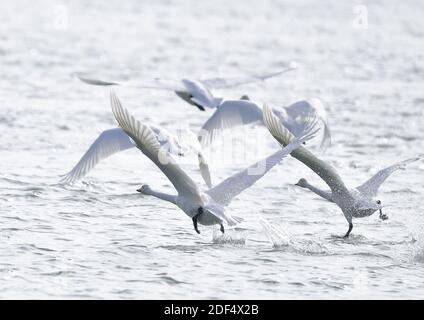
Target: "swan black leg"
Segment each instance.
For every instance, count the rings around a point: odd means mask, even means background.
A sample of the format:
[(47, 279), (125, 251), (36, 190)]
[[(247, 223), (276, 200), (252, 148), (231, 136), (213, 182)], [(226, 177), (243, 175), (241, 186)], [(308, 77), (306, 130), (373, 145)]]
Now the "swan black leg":
[(197, 233), (200, 234), (200, 231), (198, 229), (198, 225), (197, 220), (200, 214), (196, 214), (192, 219), (194, 228)]
[(382, 209), (379, 210), (380, 213), (379, 218), (382, 220), (387, 220), (388, 218), (388, 216), (387, 215), (382, 213)]
[(202, 213), (203, 215), (203, 208), (200, 207), (198, 210), (198, 212), (195, 216), (194, 215), (192, 219), (194, 228), (197, 233), (200, 234), (200, 231), (198, 229), (198, 221), (197, 223), (198, 218)]
[(346, 234), (345, 234), (344, 238), (348, 238), (353, 228), (353, 223), (349, 223), (349, 228)]
[(220, 224), (220, 230), (224, 235), (225, 231), (223, 224)]

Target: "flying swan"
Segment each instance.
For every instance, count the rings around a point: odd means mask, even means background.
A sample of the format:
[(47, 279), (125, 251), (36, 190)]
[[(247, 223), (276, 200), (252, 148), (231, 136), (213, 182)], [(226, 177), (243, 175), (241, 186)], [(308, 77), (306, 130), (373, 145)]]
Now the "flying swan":
[[(203, 147), (210, 144), (221, 134), (223, 130), (254, 123), (258, 123), (263, 124), (263, 118), (262, 109), (245, 94), (240, 100), (224, 100), (210, 117), (203, 125), (200, 132), (203, 134), (199, 138)], [(278, 108), (273, 108), (273, 112), (279, 119), (283, 126), (291, 132), (294, 136), (298, 136), (305, 128), (308, 124), (311, 118), (316, 118), (323, 127), (323, 132), (320, 144), (320, 148), (323, 150), (327, 149), (331, 144), (331, 134), (327, 115), (322, 101), (316, 97), (309, 100), (300, 100), (286, 107)]]
[[(176, 131), (176, 137), (161, 127), (149, 125), (153, 132), (162, 146), (167, 147), (170, 153), (177, 156), (185, 156), (193, 153), (197, 154), (200, 173), (208, 187), (212, 187), (212, 180), (208, 163), (201, 150), (212, 144), (217, 137), (221, 135), (223, 130), (233, 128), (240, 125), (245, 125), (256, 122), (263, 123), (262, 109), (255, 103), (247, 100), (248, 96), (243, 96), (241, 100), (226, 100), (205, 123), (197, 136), (190, 129), (180, 129)], [(61, 180), (64, 184), (73, 183), (88, 174), (99, 162), (116, 153), (136, 147), (135, 144), (121, 128), (113, 128), (102, 132), (77, 163)], [(307, 101), (300, 101), (280, 110), (273, 110), (283, 125), (295, 136), (301, 135), (310, 120), (316, 118), (324, 123), (324, 133), (321, 148), (326, 148), (331, 142), (331, 137), (326, 118), (325, 110), (319, 108), (320, 103), (317, 99), (313, 104)], [(183, 152), (182, 149), (188, 149), (188, 152)]]
[(296, 69), (296, 65), (292, 63), (290, 67), (272, 73), (252, 75), (243, 77), (227, 78), (215, 78), (200, 80), (183, 79), (180, 81), (165, 80), (155, 79), (149, 81), (145, 80), (141, 83), (131, 82), (133, 81), (123, 82), (110, 82), (86, 77), (81, 75), (76, 75), (80, 80), (88, 84), (100, 86), (109, 86), (124, 85), (129, 87), (147, 89), (155, 89), (173, 91), (182, 99), (200, 110), (205, 111), (205, 108), (217, 108), (225, 99), (214, 97), (211, 92), (211, 88), (216, 89), (230, 88), (242, 85), (265, 80)]
[[(229, 79), (219, 78), (204, 80), (198, 80), (182, 79), (181, 83), (171, 84), (163, 83), (157, 80), (149, 84), (148, 80), (141, 84), (136, 84), (132, 82), (110, 82), (102, 80), (90, 78), (78, 75), (78, 78), (83, 82), (91, 85), (102, 86), (116, 86), (121, 85), (130, 87), (173, 90), (182, 99), (192, 105), (197, 106), (200, 110), (205, 110), (205, 107), (215, 109), (214, 113), (209, 117), (200, 130), (198, 137), (203, 148), (207, 147), (221, 134), (223, 130), (258, 122), (261, 123), (263, 118), (262, 110), (258, 105), (249, 99), (248, 95), (243, 95), (240, 99), (230, 100), (214, 97), (209, 88), (227, 88), (258, 81), (263, 81), (267, 79), (295, 69), (297, 67), (291, 67), (280, 71), (272, 73), (253, 76)], [(320, 144), (320, 148), (323, 150), (327, 149), (331, 144), (331, 134), (328, 122), (327, 114), (322, 101), (316, 97), (309, 100), (300, 100), (286, 107), (280, 108), (274, 108), (274, 112), (279, 118), (282, 123), (292, 134), (296, 136), (303, 131), (308, 122), (308, 119), (316, 117), (323, 126), (323, 132)]]
[[(120, 128), (114, 128), (103, 131), (84, 154), (75, 166), (67, 174), (62, 177), (61, 182), (65, 184), (73, 183), (88, 174), (99, 162), (116, 153), (137, 147), (134, 141)], [(164, 149), (168, 152), (176, 156), (185, 156), (193, 153), (197, 153), (200, 172), (206, 184), (211, 188), (211, 178), (208, 164), (202, 153), (200, 145), (196, 135), (190, 129), (181, 129), (177, 130), (176, 135), (173, 135), (166, 130), (156, 126), (150, 125), (149, 127), (160, 145)]]
[(220, 224), (220, 229), (224, 234), (224, 223), (230, 226), (237, 224), (240, 220), (232, 216), (224, 210), (229, 205), (232, 199), (243, 191), (251, 186), (291, 152), (300, 146), (303, 142), (312, 138), (317, 130), (313, 131), (315, 123), (311, 122), (304, 134), (291, 140), (284, 148), (277, 151), (265, 159), (233, 175), (214, 187), (202, 193), (196, 184), (180, 167), (174, 160), (169, 152), (162, 152), (161, 147), (150, 127), (143, 124), (133, 118), (122, 106), (115, 93), (111, 91), (111, 104), (113, 113), (119, 125), (145, 155), (166, 175), (177, 191), (177, 196), (154, 191), (148, 185), (144, 185), (137, 191), (143, 194), (153, 196), (176, 205), (191, 218), (196, 232), (200, 233), (198, 229), (198, 223), (204, 225)]
[[(380, 171), (359, 187), (352, 189), (348, 189), (335, 169), (325, 162), (319, 159), (309, 151), (302, 146), (290, 153), (293, 157), (302, 162), (322, 178), (329, 187), (331, 191), (325, 191), (311, 185), (305, 179), (301, 178), (296, 185), (310, 190), (325, 199), (336, 204), (342, 211), (349, 225), (348, 232), (343, 236), (347, 239), (353, 228), (352, 218), (360, 218), (369, 216), (379, 210), (380, 214), (380, 219), (385, 220), (389, 218), (381, 212), (383, 207), (380, 200), (375, 200), (380, 186), (392, 173), (419, 159), (419, 156), (397, 163)], [(278, 142), (284, 146), (288, 144), (292, 136), (290, 132), (282, 126), (280, 121), (268, 107), (264, 105), (264, 122), (271, 133)]]
[[(208, 147), (222, 134), (224, 130), (254, 123), (263, 123), (262, 109), (245, 95), (238, 100), (225, 100), (219, 97), (219, 104), (213, 108), (217, 109), (203, 125), (198, 134), (198, 141), (200, 145), (193, 140), (191, 135), (190, 145), (195, 146), (198, 151), (198, 163), (201, 174), (207, 186), (212, 187), (212, 179), (206, 158), (201, 151)], [(280, 109), (274, 109), (274, 113), (278, 116), (283, 125), (295, 136), (302, 134), (311, 119), (318, 119), (324, 127), (320, 148), (324, 150), (331, 145), (331, 134), (325, 109), (320, 99), (315, 98), (308, 101), (302, 100)], [(109, 144), (116, 145), (116, 138), (107, 131), (101, 134), (93, 144), (80, 161), (64, 178), (63, 182), (72, 182), (84, 176), (95, 165), (91, 165), (93, 156), (98, 160), (94, 164), (116, 152), (125, 150), (128, 148), (116, 149), (114, 153), (107, 154), (103, 157), (98, 157), (97, 154), (104, 154), (103, 149), (109, 148)], [(294, 69), (294, 67), (270, 74), (253, 76), (245, 78), (226, 79), (220, 78), (198, 81), (182, 79), (189, 91), (200, 99), (200, 92), (204, 92), (203, 99), (212, 99), (212, 95), (206, 85), (212, 85), (216, 87), (233, 86), (269, 78)], [(112, 82), (78, 76), (81, 81), (92, 85), (103, 86), (126, 85), (142, 88), (165, 88), (157, 84), (150, 86), (146, 83), (137, 86), (129, 82), (124, 83)], [(125, 134), (121, 132), (115, 132), (125, 143), (121, 144), (129, 148), (135, 146)], [(79, 170), (82, 168), (88, 168), (88, 170)], [(164, 87), (170, 89), (169, 85)], [(190, 103), (188, 99), (183, 99)]]

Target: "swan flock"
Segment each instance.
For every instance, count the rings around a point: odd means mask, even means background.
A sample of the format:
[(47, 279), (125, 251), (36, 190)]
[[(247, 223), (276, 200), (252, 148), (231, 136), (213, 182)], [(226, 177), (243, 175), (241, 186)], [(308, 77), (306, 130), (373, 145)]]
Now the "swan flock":
[[(335, 168), (315, 155), (314, 152), (324, 152), (331, 144), (331, 133), (328, 118), (323, 101), (318, 98), (298, 101), (286, 107), (270, 107), (266, 104), (262, 106), (245, 95), (238, 99), (230, 100), (212, 95), (212, 89), (223, 89), (266, 80), (292, 71), (296, 67), (290, 67), (276, 72), (231, 79), (217, 78), (202, 80), (193, 80), (185, 79), (174, 82), (156, 80), (144, 83), (105, 81), (90, 77), (78, 76), (81, 81), (94, 86), (127, 86), (139, 89), (152, 89), (173, 91), (178, 97), (202, 111), (209, 109), (214, 110), (196, 134), (189, 129), (179, 130), (172, 133), (161, 127), (136, 120), (123, 105), (114, 91), (110, 89), (110, 104), (118, 127), (109, 128), (102, 132), (72, 169), (61, 178), (63, 183), (73, 183), (87, 175), (99, 162), (117, 153), (136, 147), (159, 168), (175, 188), (176, 194), (168, 194), (154, 190), (148, 185), (141, 186), (137, 191), (142, 194), (152, 196), (175, 205), (183, 211), (192, 221), (194, 229), (199, 234), (199, 224), (205, 226), (218, 225), (223, 234), (226, 226), (233, 226), (241, 222), (241, 218), (232, 215), (227, 208), (235, 197), (266, 175), (272, 175), (268, 172), (286, 157), (290, 155), (314, 172), (328, 186), (329, 190), (323, 190), (310, 184), (307, 180), (301, 177), (295, 185), (309, 190), (340, 208), (348, 224), (348, 230), (343, 237), (348, 238), (353, 228), (353, 218), (367, 217), (378, 211), (380, 219), (387, 220), (388, 216), (383, 213), (383, 204), (377, 197), (380, 186), (392, 173), (420, 159), (420, 155), (399, 162), (379, 171), (363, 184), (355, 188), (348, 188)], [(258, 125), (265, 126), (271, 135), (281, 146), (272, 154), (216, 184), (212, 183), (212, 177), (204, 150), (214, 143), (217, 137), (231, 132), (235, 127)], [(208, 190), (203, 191), (201, 186), (194, 182), (178, 163), (177, 158), (196, 155), (199, 171)], [(314, 151), (309, 145), (312, 140), (319, 141), (319, 147)]]

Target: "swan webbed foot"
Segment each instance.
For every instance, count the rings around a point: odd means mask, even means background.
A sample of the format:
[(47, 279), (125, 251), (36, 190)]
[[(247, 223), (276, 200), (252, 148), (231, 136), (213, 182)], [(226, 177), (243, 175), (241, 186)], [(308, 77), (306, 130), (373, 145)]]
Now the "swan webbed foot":
[(349, 223), (349, 228), (347, 232), (344, 236), (343, 238), (348, 238), (353, 228), (353, 223)]
[(225, 231), (223, 224), (220, 224), (220, 230), (224, 235)]
[(382, 221), (383, 219), (383, 221), (388, 219), (388, 216), (387, 215), (382, 213), (382, 209), (380, 209), (379, 212), (380, 212), (379, 217)]

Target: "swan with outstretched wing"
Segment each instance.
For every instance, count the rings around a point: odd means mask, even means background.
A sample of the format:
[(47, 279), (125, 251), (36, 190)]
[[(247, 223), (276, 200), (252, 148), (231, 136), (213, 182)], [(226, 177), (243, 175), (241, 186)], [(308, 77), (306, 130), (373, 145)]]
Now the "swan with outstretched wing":
[[(226, 130), (250, 124), (259, 124), (263, 125), (263, 118), (262, 109), (245, 94), (240, 100), (224, 100), (215, 111), (203, 125), (200, 132), (199, 139), (203, 147), (211, 144)], [(321, 150), (327, 149), (331, 144), (331, 134), (327, 115), (322, 101), (318, 98), (314, 98), (309, 100), (300, 100), (286, 107), (272, 109), (274, 113), (279, 119), (283, 126), (291, 132), (294, 136), (298, 136), (305, 128), (308, 124), (311, 118), (317, 118), (319, 125), (323, 127), (323, 132), (320, 143)]]
[[(73, 183), (87, 175), (98, 163), (114, 154), (137, 147), (134, 141), (120, 128), (114, 128), (103, 131), (84, 154), (75, 166), (67, 174), (62, 177), (61, 182), (67, 184)], [(196, 136), (191, 130), (187, 129), (176, 130), (176, 135), (173, 135), (164, 129), (159, 127), (150, 125), (150, 128), (156, 138), (162, 149), (176, 156), (186, 156), (197, 153), (200, 172), (206, 184), (210, 187), (212, 186), (208, 163), (202, 153), (201, 147)]]
[[(310, 190), (325, 199), (338, 205), (342, 211), (349, 225), (348, 230), (344, 237), (348, 237), (353, 228), (352, 219), (369, 216), (378, 211), (380, 212), (380, 219), (385, 220), (388, 218), (382, 211), (383, 206), (380, 200), (374, 199), (381, 184), (394, 172), (399, 169), (403, 168), (407, 165), (420, 159), (420, 155), (398, 163), (378, 172), (376, 175), (359, 187), (352, 189), (348, 189), (335, 168), (317, 157), (313, 153), (301, 146), (291, 153), (292, 156), (303, 163), (316, 173), (327, 184), (330, 189), (329, 191), (322, 190), (312, 185), (305, 179), (301, 178), (296, 185)], [(287, 145), (292, 137), (292, 135), (281, 123), (278, 117), (273, 113), (271, 109), (265, 106), (263, 111), (265, 124), (272, 135), (281, 145)]]
[(252, 75), (242, 77), (226, 78), (216, 78), (199, 80), (187, 79), (183, 79), (180, 81), (155, 79), (151, 80), (118, 82), (112, 81), (106, 81), (97, 79), (83, 75), (76, 75), (80, 80), (90, 85), (103, 86), (116, 86), (120, 85), (142, 89), (153, 89), (173, 91), (183, 100), (203, 111), (207, 108), (217, 108), (225, 99), (213, 96), (211, 89), (218, 89), (231, 88), (246, 84), (264, 81), (296, 69), (296, 67), (293, 63), (292, 66), (283, 69), (276, 72)]
[(199, 234), (198, 224), (207, 225), (220, 225), (220, 229), (224, 233), (224, 224), (231, 226), (237, 224), (240, 220), (230, 215), (225, 209), (230, 203), (233, 198), (251, 186), (267, 173), (285, 157), (307, 140), (311, 139), (316, 132), (314, 121), (309, 125), (301, 136), (294, 138), (283, 148), (277, 151), (265, 159), (256, 163), (228, 178), (219, 184), (203, 193), (196, 184), (181, 168), (175, 161), (170, 153), (161, 151), (161, 147), (150, 127), (134, 119), (122, 105), (115, 93), (111, 92), (111, 103), (114, 116), (120, 126), (142, 152), (146, 156), (158, 167), (174, 186), (178, 195), (172, 195), (152, 190), (148, 185), (142, 186), (138, 191), (143, 194), (154, 196), (165, 201), (171, 202), (177, 206), (191, 218), (195, 231)]

